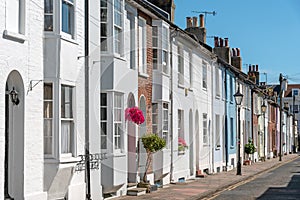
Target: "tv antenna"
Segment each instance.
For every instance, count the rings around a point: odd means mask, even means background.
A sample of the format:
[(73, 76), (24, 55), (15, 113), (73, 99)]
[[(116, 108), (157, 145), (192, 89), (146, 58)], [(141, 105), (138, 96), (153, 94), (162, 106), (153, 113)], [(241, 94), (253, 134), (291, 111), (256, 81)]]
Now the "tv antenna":
[(205, 26), (206, 24), (206, 18), (208, 14), (211, 15), (215, 16), (217, 13), (216, 11), (191, 11), (194, 13), (198, 13), (206, 15), (205, 16)]

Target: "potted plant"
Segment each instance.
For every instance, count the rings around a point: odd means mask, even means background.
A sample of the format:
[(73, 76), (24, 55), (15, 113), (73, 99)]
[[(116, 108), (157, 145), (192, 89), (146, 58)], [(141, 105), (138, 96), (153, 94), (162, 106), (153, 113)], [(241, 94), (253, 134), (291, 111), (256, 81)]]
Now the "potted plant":
[(249, 139), (247, 144), (245, 146), (245, 153), (248, 154), (248, 160), (245, 160), (245, 164), (248, 165), (246, 164), (250, 165), (251, 164), (251, 160), (250, 155), (254, 153), (255, 151), (255, 147), (252, 141), (252, 139)]
[(166, 145), (166, 141), (162, 138), (160, 137), (156, 134), (150, 133), (152, 134), (147, 134), (142, 137), (142, 142), (147, 153), (147, 158), (145, 167), (145, 171), (143, 177), (143, 182), (138, 184), (139, 187), (145, 187), (147, 188), (147, 192), (150, 192), (150, 185), (147, 181), (147, 173), (151, 163), (152, 159), (152, 154), (163, 149)]
[(185, 153), (185, 149), (188, 148), (188, 147), (184, 139), (180, 137), (178, 137), (178, 154), (184, 154)]

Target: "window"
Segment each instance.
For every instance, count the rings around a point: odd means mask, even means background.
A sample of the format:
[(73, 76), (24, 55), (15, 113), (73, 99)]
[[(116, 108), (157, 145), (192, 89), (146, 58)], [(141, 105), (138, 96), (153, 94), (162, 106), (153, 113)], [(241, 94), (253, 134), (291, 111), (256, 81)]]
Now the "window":
[(215, 140), (216, 147), (220, 147), (220, 115), (216, 114), (215, 117), (216, 122), (215, 120), (216, 125), (215, 123), (216, 129), (216, 139), (215, 137), (216, 142)]
[(101, 114), (101, 123), (101, 149), (107, 149), (107, 123), (108, 125), (107, 116), (107, 94), (105, 93), (101, 93), (101, 112), (100, 110)]
[(207, 64), (205, 63), (203, 63), (202, 74), (202, 84), (204, 89), (207, 89)]
[(53, 0), (45, 0), (44, 3), (44, 31), (53, 31)]
[(233, 79), (231, 76), (229, 79), (230, 83), (230, 85), (229, 92), (230, 92), (229, 97), (230, 95), (230, 101), (233, 101)]
[(121, 149), (121, 142), (123, 133), (122, 120), (122, 115), (123, 117), (122, 111), (123, 97), (121, 94), (115, 93), (114, 96), (114, 145), (115, 149)]
[(233, 118), (230, 118), (230, 137), (231, 135), (230, 141), (230, 145), (233, 146), (234, 146), (234, 127)]
[(122, 39), (122, 0), (114, 0), (114, 52), (121, 55)]
[(193, 86), (193, 58), (192, 60), (193, 56), (192, 58), (192, 52), (190, 52), (189, 55), (189, 73), (190, 77), (189, 75), (190, 81), (189, 79), (190, 83), (190, 88), (194, 87)]
[(25, 1), (19, 0), (6, 0), (6, 13), (5, 11), (6, 17), (6, 29), (9, 31), (16, 33), (24, 34), (25, 32), (25, 26), (24, 28), (25, 20)]
[(162, 71), (166, 74), (170, 73), (169, 72), (168, 65), (168, 46), (169, 42), (168, 35), (168, 29), (166, 27), (162, 27)]
[(140, 17), (139, 18), (139, 24), (138, 22), (139, 28), (138, 34), (139, 40), (139, 72), (145, 74), (147, 74), (147, 58), (146, 60), (147, 54), (147, 43), (146, 26), (146, 20)]
[(208, 126), (207, 121), (207, 114), (205, 113), (203, 113), (203, 144), (207, 144), (208, 143), (208, 139), (207, 126)]
[(184, 111), (182, 110), (178, 110), (178, 137), (184, 139)]
[(169, 139), (168, 138), (168, 128), (169, 118), (168, 107), (168, 103), (163, 103), (163, 107), (162, 105), (163, 111), (162, 109), (163, 113), (163, 121), (162, 125), (163, 123), (162, 133), (162, 137), (166, 142), (167, 145), (165, 146), (168, 146)]
[(159, 127), (158, 120), (158, 105), (157, 103), (153, 103), (152, 106), (152, 129), (153, 133), (158, 134), (158, 125)]
[(62, 31), (73, 36), (74, 32), (74, 0), (62, 0)]
[(178, 46), (178, 84), (180, 85), (184, 85), (184, 63), (183, 50), (181, 46)]
[(108, 49), (107, 39), (108, 35), (107, 18), (107, 0), (101, 0), (100, 10), (101, 30), (101, 51), (104, 52), (108, 50), (107, 47)]
[(73, 91), (73, 87), (62, 85), (61, 88), (61, 153), (73, 153), (74, 147), (74, 138), (75, 140), (74, 133), (73, 110), (72, 99)]
[(44, 119), (44, 154), (49, 155), (51, 155), (53, 151), (53, 146), (52, 148), (53, 140), (53, 88), (52, 83), (44, 83), (44, 115), (43, 113)]
[(158, 68), (158, 50), (159, 52), (158, 48), (159, 50), (158, 41), (158, 28), (157, 26), (153, 26), (152, 29), (152, 43), (153, 51), (152, 49), (153, 53), (153, 69), (157, 70)]
[(216, 84), (215, 88), (216, 92), (215, 90), (216, 93), (216, 96), (219, 97), (220, 97), (220, 69), (218, 68), (216, 68), (215, 85)]
[(129, 32), (130, 36), (130, 69), (135, 69), (136, 58), (135, 51), (136, 53), (135, 48), (135, 40), (136, 36), (134, 35), (136, 35), (135, 30), (135, 19), (133, 14), (128, 12), (128, 18), (130, 22), (130, 34)]

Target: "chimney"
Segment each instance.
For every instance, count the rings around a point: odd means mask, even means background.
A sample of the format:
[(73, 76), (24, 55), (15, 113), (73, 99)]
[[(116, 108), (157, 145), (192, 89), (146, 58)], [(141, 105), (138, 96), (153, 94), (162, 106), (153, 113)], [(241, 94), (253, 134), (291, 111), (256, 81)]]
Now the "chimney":
[(191, 17), (186, 17), (186, 24), (187, 28), (193, 27), (192, 26), (192, 21)]
[(204, 23), (204, 15), (202, 14), (200, 14), (200, 28), (204, 28), (205, 24)]
[(249, 79), (250, 79), (257, 85), (261, 84), (260, 83), (260, 74), (258, 70), (258, 66), (257, 64), (255, 65), (249, 65), (249, 70), (248, 75)]
[(168, 13), (170, 18), (170, 21), (174, 23), (175, 16), (175, 12), (176, 6), (174, 2), (174, 0), (167, 0), (163, 1), (159, 0), (147, 0), (151, 3), (155, 5)]
[(188, 27), (184, 30), (196, 36), (197, 39), (203, 43), (206, 43), (206, 31), (205, 27), (201, 25), (202, 24), (201, 20), (201, 16), (200, 18), (200, 28), (198, 25), (198, 19), (197, 17), (193, 17), (192, 19), (193, 21), (193, 25), (191, 27), (187, 26)]
[[(225, 61), (229, 64), (231, 65), (231, 50), (228, 44), (228, 38), (226, 43), (226, 38), (225, 41), (225, 47), (224, 44), (224, 39), (216, 37), (214, 37), (215, 41), (214, 54), (215, 52), (218, 56), (219, 57)], [(227, 47), (226, 45), (227, 43)]]
[(198, 27), (198, 18), (197, 17), (193, 17), (193, 27)]
[[(238, 48), (233, 48), (233, 52), (234, 52), (232, 57), (231, 58), (231, 62), (232, 66), (233, 66), (241, 71), (242, 71), (242, 58), (240, 57), (240, 53)], [(226, 39), (225, 42), (226, 44)]]

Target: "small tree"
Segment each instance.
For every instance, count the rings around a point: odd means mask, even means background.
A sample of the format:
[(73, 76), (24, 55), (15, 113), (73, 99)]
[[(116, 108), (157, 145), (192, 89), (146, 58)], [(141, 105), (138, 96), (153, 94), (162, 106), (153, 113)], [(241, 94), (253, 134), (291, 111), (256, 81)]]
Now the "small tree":
[(163, 149), (166, 145), (166, 141), (165, 140), (161, 138), (156, 134), (150, 133), (152, 134), (147, 134), (142, 137), (142, 142), (147, 153), (147, 158), (144, 175), (143, 176), (143, 182), (146, 183), (147, 181), (146, 177), (148, 169), (149, 169), (152, 159), (152, 154)]

